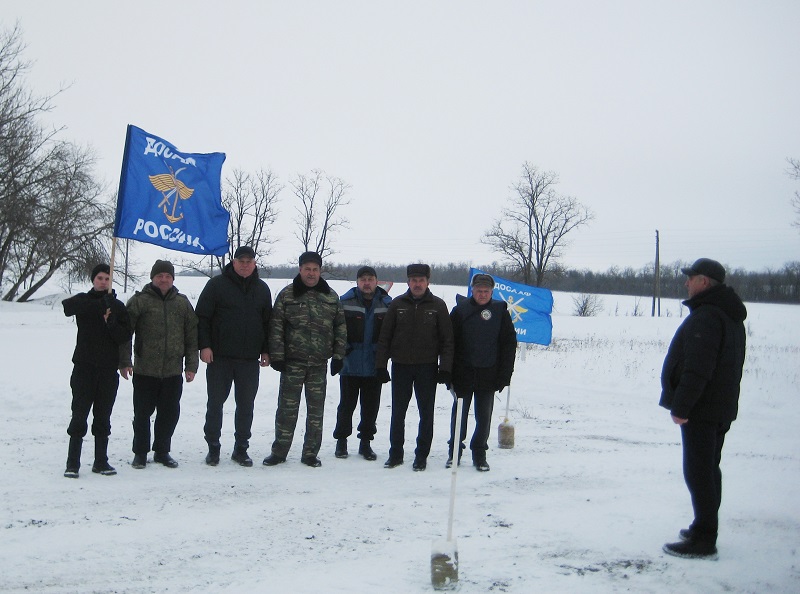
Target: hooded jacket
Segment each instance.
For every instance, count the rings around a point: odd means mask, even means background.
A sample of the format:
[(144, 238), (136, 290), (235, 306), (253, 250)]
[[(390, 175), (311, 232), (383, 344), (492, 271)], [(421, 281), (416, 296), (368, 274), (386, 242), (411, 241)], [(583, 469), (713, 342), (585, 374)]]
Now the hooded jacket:
[(347, 353), (341, 375), (350, 376), (371, 377), (375, 375), (375, 352), (383, 321), (392, 300), (383, 288), (377, 287), (369, 308), (365, 304), (361, 291), (356, 287), (351, 289), (340, 298), (344, 309), (347, 331)]
[[(132, 349), (130, 340), (125, 346), (124, 362), (122, 367), (133, 367), (135, 373), (150, 377), (163, 378), (179, 375), (185, 370), (196, 373), (199, 363), (197, 340), (197, 318), (189, 300), (173, 286), (164, 296), (151, 282), (129, 299), (127, 307), (132, 329), (135, 334), (135, 341)], [(135, 355), (135, 362), (131, 364), (132, 350)]]
[(734, 290), (723, 283), (698, 294), (684, 302), (691, 312), (678, 329), (670, 345), (664, 363), (661, 376), (662, 391), (659, 405), (670, 410), (672, 415), (679, 418), (703, 420), (713, 422), (730, 422), (736, 419), (745, 352), (746, 335), (743, 322), (747, 315), (746, 308)]

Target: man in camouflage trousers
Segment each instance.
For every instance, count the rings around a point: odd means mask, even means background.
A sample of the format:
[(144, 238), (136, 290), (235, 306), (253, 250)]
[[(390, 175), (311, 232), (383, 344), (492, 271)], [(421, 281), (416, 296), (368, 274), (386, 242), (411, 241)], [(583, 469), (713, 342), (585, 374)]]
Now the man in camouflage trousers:
[[(121, 374), (126, 380), (133, 373), (133, 405), (134, 411), (133, 468), (145, 469), (151, 444), (150, 417), (156, 412), (152, 448), (154, 452), (153, 461), (173, 469), (179, 465), (170, 455), (171, 440), (180, 415), (180, 402), (183, 384), (182, 371), (187, 382), (193, 381), (199, 365), (197, 329), (197, 318), (189, 300), (174, 287), (174, 266), (168, 261), (156, 260), (151, 272), (151, 282), (129, 299), (127, 306), (131, 327), (136, 337), (132, 350), (130, 340), (124, 353)], [(130, 362), (135, 353), (135, 361)]]
[(269, 325), (269, 350), (272, 368), (281, 373), (280, 384), (275, 422), (275, 437), (271, 453), (262, 463), (268, 467), (284, 462), (290, 449), (297, 422), (301, 395), (304, 385), (307, 411), (306, 426), (301, 461), (312, 468), (322, 466), (317, 456), (321, 446), (323, 418), (327, 379), (327, 361), (332, 358), (330, 365), (332, 376), (342, 370), (347, 338), (344, 310), (338, 296), (321, 276), (322, 257), (316, 252), (304, 252), (299, 259), (299, 272), (290, 285), (281, 290), (276, 299)]

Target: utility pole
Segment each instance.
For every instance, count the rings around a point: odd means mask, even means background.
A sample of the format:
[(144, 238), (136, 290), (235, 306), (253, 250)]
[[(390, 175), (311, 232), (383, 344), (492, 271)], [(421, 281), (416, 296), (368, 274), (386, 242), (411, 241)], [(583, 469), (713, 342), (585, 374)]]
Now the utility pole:
[(658, 302), (658, 318), (661, 314), (660, 305), (660, 265), (659, 242), (659, 231), (656, 229), (656, 246), (655, 257), (654, 280), (654, 292), (651, 313), (651, 317), (655, 317), (656, 313), (656, 302)]

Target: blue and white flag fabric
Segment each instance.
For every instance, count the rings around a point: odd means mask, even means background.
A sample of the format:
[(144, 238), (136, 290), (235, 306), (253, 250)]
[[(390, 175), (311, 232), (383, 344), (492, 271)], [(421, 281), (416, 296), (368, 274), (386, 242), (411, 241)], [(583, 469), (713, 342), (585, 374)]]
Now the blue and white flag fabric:
[[(551, 315), (553, 307), (553, 296), (550, 290), (531, 286), (494, 276), (495, 284), (492, 297), (506, 302), (516, 331), (518, 342), (535, 343), (545, 345), (549, 345), (552, 339), (552, 322)], [(487, 274), (480, 270), (471, 267), (468, 296), (472, 295), (471, 285), (472, 277), (476, 274)]]
[(178, 151), (174, 145), (133, 125), (128, 124), (114, 227), (114, 237), (132, 239), (157, 245), (174, 250), (205, 255), (225, 255), (229, 248), (228, 235), (229, 213), (221, 204), (221, 169), (226, 157), (224, 153), (197, 154)]

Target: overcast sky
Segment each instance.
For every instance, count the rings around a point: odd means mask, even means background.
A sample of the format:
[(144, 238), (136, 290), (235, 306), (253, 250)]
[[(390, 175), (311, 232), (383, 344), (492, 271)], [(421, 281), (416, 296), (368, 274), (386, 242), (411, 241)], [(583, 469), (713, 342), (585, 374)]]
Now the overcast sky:
[[(225, 177), (234, 169), (271, 169), (284, 182), (273, 263), (294, 261), (302, 246), (293, 235), (294, 199), (287, 182), (297, 174), (320, 169), (351, 184), (351, 204), (344, 210), (351, 227), (335, 237), (333, 262), (492, 262), (500, 257), (478, 241), (502, 210), (525, 161), (559, 174), (558, 190), (579, 200), (596, 214), (589, 226), (575, 231), (563, 260), (566, 266), (603, 271), (614, 265), (640, 267), (654, 260), (656, 228), (661, 232), (661, 262), (713, 257), (730, 266), (759, 270), (800, 259), (800, 234), (790, 200), (800, 183), (787, 177), (787, 157), (800, 158), (800, 1), (787, 1), (435, 2), (220, 2), (216, 1), (134, 2), (0, 0), (0, 22), (6, 29), (19, 22), (33, 67), (28, 82), (36, 93), (47, 94), (69, 85), (56, 99), (51, 121), (67, 127), (61, 137), (94, 147), (99, 158), (98, 173), (114, 188), (118, 182), (127, 123), (169, 140), (184, 152), (226, 152)], [(148, 248), (178, 261), (180, 253)]]

